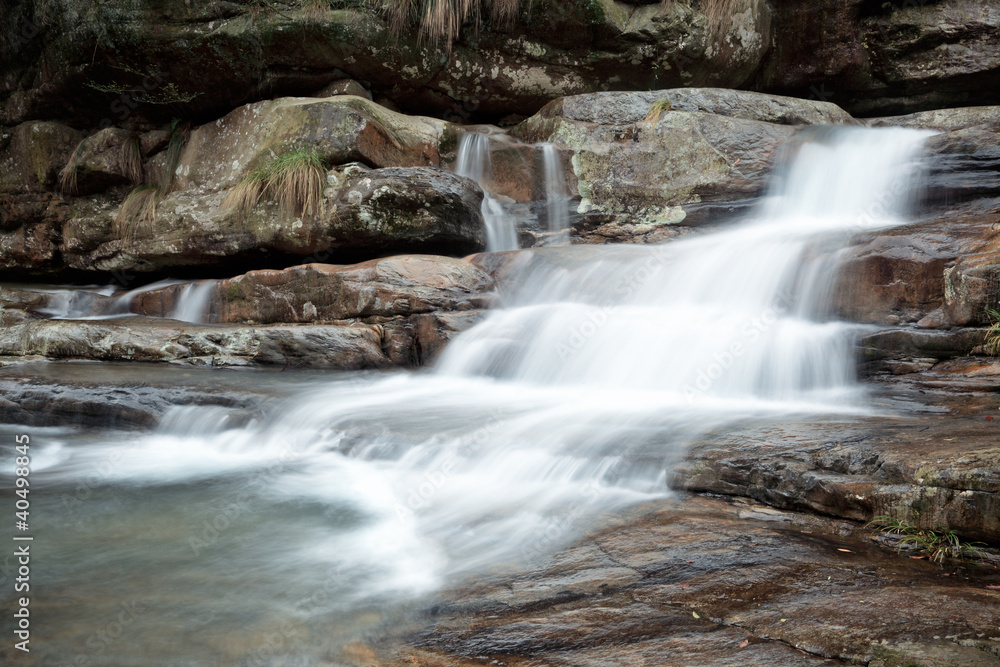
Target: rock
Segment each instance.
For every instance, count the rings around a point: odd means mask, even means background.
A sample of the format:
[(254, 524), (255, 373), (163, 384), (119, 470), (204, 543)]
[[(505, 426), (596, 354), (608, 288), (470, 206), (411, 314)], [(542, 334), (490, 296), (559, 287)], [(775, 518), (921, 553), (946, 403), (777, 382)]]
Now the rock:
[(155, 427), (172, 407), (183, 405), (217, 406), (231, 409), (234, 416), (238, 413), (259, 413), (265, 396), (249, 388), (232, 387), (208, 389), (150, 384), (149, 368), (138, 371), (143, 375), (125, 379), (131, 375), (117, 368), (118, 377), (113, 381), (103, 381), (85, 377), (87, 372), (62, 366), (58, 380), (15, 368), (3, 370), (8, 377), (0, 377), (0, 390), (4, 396), (0, 403), (0, 421), (7, 423), (46, 426), (56, 423), (69, 427), (149, 429)]
[(413, 328), (414, 360), (417, 365), (426, 366), (432, 365), (441, 355), (451, 338), (473, 327), (487, 316), (487, 312), (480, 310), (471, 310), (458, 312), (436, 312), (419, 314), (411, 318)]
[(324, 99), (306, 98), (281, 98), (239, 107), (218, 120), (193, 129), (182, 153), (177, 168), (177, 187), (181, 190), (189, 189), (213, 191), (233, 186), (246, 174), (265, 165), (274, 156), (301, 149), (313, 149), (329, 166), (361, 161), (371, 167), (437, 166), (440, 162), (439, 147), (450, 124), (436, 119), (408, 116), (384, 108), (367, 99), (353, 96), (337, 96)]
[(227, 267), (281, 263), (286, 265), (295, 259), (313, 261), (399, 252), (434, 252), (461, 255), (484, 247), (485, 235), (480, 209), (482, 194), (476, 183), (434, 168), (354, 170), (346, 174), (335, 169), (328, 174), (325, 213), (308, 219), (285, 220), (274, 204), (259, 205), (245, 218), (221, 206), (225, 192), (204, 192), (194, 187), (172, 193), (159, 203), (154, 224), (139, 227), (131, 239), (116, 238), (111, 229), (112, 212), (94, 205), (78, 207), (77, 216), (65, 226), (63, 256), (68, 267), (85, 271), (126, 271), (140, 273), (163, 273), (174, 267)]
[[(579, 211), (584, 217), (583, 228), (605, 226), (600, 235), (618, 240), (630, 238), (646, 241), (660, 241), (670, 237), (674, 227), (704, 222), (704, 215), (691, 215), (707, 205), (724, 206), (731, 212), (744, 208), (763, 190), (777, 147), (795, 135), (797, 129), (786, 123), (853, 123), (851, 117), (833, 105), (758, 94), (707, 89), (703, 90), (669, 90), (638, 93), (600, 93), (557, 99), (515, 129), (513, 135), (528, 142), (550, 141), (572, 152), (572, 171), (567, 171), (568, 189), (581, 195)], [(662, 110), (658, 119), (645, 119), (655, 104), (666, 99), (671, 108)]]
[(983, 277), (993, 262), (1000, 263), (996, 250), (995, 215), (975, 215), (943, 218), (856, 235), (842, 256), (840, 273), (834, 299), (838, 312), (847, 319), (881, 324), (916, 323), (936, 311), (942, 311), (937, 326), (962, 326), (982, 321), (982, 309), (989, 304), (990, 292)]
[(91, 194), (103, 192), (114, 186), (141, 182), (142, 162), (138, 164), (140, 178), (135, 182), (127, 173), (122, 158), (123, 147), (131, 141), (137, 142), (135, 148), (140, 161), (143, 156), (141, 139), (130, 132), (117, 128), (106, 128), (84, 139), (75, 157), (75, 170), (71, 164), (65, 168), (74, 170), (74, 186), (71, 194)]
[(647, 505), (550, 557), (532, 571), (477, 576), (444, 592), (422, 619), (422, 627), (386, 631), (383, 666), (422, 664), (451, 667), (489, 659), (508, 664), (718, 666), (747, 667), (859, 664), (997, 665), (995, 610), (1000, 594), (985, 587), (1000, 580), (993, 568), (972, 569), (963, 579), (943, 576), (937, 564), (904, 558), (876, 545), (856, 524), (787, 511), (777, 511), (753, 502), (686, 497)]
[(847, 423), (791, 421), (781, 425), (734, 427), (705, 438), (688, 451), (683, 462), (674, 469), (674, 488), (744, 496), (782, 508), (808, 511), (861, 521), (887, 515), (923, 529), (953, 530), (969, 539), (996, 541), (1000, 536), (1000, 449), (995, 445), (994, 428), (978, 414), (964, 416), (953, 413), (944, 421), (936, 409), (933, 413)]
[(381, 368), (395, 364), (382, 350), (382, 331), (373, 325), (307, 326), (276, 326), (256, 328), (247, 326), (199, 325), (152, 318), (129, 318), (124, 320), (79, 321), (67, 320), (37, 320), (0, 329), (0, 355), (15, 358), (39, 356), (51, 359), (87, 359), (105, 361), (177, 362), (196, 365), (235, 366), (254, 364), (346, 369)]
[(366, 88), (356, 81), (352, 79), (342, 79), (331, 83), (316, 92), (313, 97), (323, 98), (341, 95), (349, 95), (372, 100), (372, 95)]
[[(268, 324), (277, 322), (290, 323), (305, 323), (363, 318), (405, 316), (441, 310), (458, 311), (482, 308), (491, 302), (492, 279), (467, 261), (443, 257), (411, 255), (393, 257), (347, 266), (308, 264), (281, 270), (259, 270), (218, 282), (214, 287), (208, 303), (208, 318), (210, 322)], [(131, 306), (134, 313), (167, 317), (175, 309), (179, 295), (188, 285), (175, 285), (137, 294)]]

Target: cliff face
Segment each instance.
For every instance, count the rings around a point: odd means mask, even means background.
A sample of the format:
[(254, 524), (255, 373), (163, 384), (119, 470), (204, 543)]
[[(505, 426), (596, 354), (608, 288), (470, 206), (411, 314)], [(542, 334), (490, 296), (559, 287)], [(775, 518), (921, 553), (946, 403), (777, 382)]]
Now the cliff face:
[(539, 1), (523, 8), (512, 25), (465, 27), (454, 42), (420, 40), (415, 27), (398, 34), (368, 3), (249, 0), (238, 2), (43, 0), (5, 0), (0, 7), (5, 18), (0, 41), (0, 124), (13, 125), (28, 120), (62, 120), (78, 128), (167, 121), (175, 116), (206, 121), (247, 102), (284, 95), (311, 95), (333, 81), (349, 77), (364, 83), (375, 96), (409, 112), (495, 121), (511, 114), (529, 115), (556, 97), (606, 90), (649, 90), (688, 86), (742, 88), (832, 101), (858, 116), (997, 102), (1000, 97), (1000, 8), (972, 0), (929, 2), (882, 2), (854, 0), (717, 0), (620, 3), (609, 0)]

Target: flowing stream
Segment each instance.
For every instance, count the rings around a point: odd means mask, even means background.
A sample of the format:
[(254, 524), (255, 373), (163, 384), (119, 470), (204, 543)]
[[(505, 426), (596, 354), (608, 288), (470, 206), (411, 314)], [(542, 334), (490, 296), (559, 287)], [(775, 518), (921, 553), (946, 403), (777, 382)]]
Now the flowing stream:
[[(839, 250), (852, 233), (902, 223), (920, 176), (916, 156), (926, 132), (841, 128), (806, 131), (787, 151), (754, 215), (727, 229), (658, 246), (551, 248), (525, 259), (519, 288), (507, 291), (502, 306), (452, 342), (436, 369), (422, 372), (284, 376), (287, 386), (265, 418), (234, 429), (225, 408), (177, 407), (152, 434), (29, 429), (36, 437), (33, 480), (38, 519), (39, 630), (47, 638), (37, 664), (148, 665), (308, 665), (376, 622), (384, 611), (420, 599), (461, 574), (532, 563), (623, 506), (667, 495), (667, 470), (686, 444), (705, 432), (739, 420), (867, 412), (863, 391), (855, 381), (852, 342), (860, 327), (834, 319), (827, 306)], [(100, 635), (122, 615), (123, 605), (141, 608), (118, 636)]]

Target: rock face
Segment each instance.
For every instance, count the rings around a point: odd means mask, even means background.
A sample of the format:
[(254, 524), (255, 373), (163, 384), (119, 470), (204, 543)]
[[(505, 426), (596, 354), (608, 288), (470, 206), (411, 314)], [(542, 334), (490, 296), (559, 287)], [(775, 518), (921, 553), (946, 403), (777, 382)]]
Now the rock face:
[(8, 5), (0, 46), (0, 124), (14, 125), (29, 119), (52, 118), (90, 126), (132, 119), (167, 121), (173, 116), (208, 118), (230, 111), (232, 105), (272, 96), (310, 94), (349, 76), (408, 111), (496, 119), (510, 113), (529, 115), (556, 97), (608, 90), (645, 90), (683, 86), (744, 88), (833, 100), (857, 114), (897, 113), (938, 106), (998, 102), (997, 9), (976, 0), (878, 4), (852, 0), (776, 0), (733, 0), (721, 5), (683, 2), (623, 4), (609, 0), (538, 1), (524, 4), (512, 25), (466, 29), (454, 43), (418, 41), (416, 26), (397, 36), (368, 6), (318, 10), (296, 0), (257, 4), (228, 2), (199, 6), (176, 0), (149, 5), (22, 0)]
[(972, 0), (944, 0), (940, 2), (908, 2), (872, 3), (859, 0), (822, 0), (815, 2), (780, 0), (774, 3), (775, 17), (774, 49), (755, 81), (757, 89), (834, 101), (856, 115), (896, 114), (937, 107), (999, 103), (997, 81), (1000, 71), (998, 56), (1000, 8)]
[(13, 125), (31, 118), (56, 117), (92, 125), (138, 117), (169, 120), (172, 115), (211, 117), (228, 111), (232, 105), (266, 97), (309, 94), (348, 76), (364, 83), (377, 97), (384, 96), (411, 111), (499, 117), (509, 113), (529, 114), (558, 96), (609, 89), (649, 89), (685, 85), (743, 86), (750, 83), (771, 43), (772, 13), (765, 0), (737, 0), (731, 19), (725, 14), (711, 21), (686, 3), (649, 3), (634, 7), (607, 0), (543, 1), (532, 3), (509, 29), (467, 30), (455, 44), (418, 42), (416, 29), (397, 35), (367, 7), (314, 11), (295, 0), (258, 5), (230, 3), (197, 6), (177, 0), (150, 6), (119, 3), (93, 5), (27, 0), (11, 7), (2, 42), (4, 69), (0, 83), (0, 124)]
[(580, 196), (579, 212), (583, 215), (582, 231), (595, 239), (662, 241), (676, 233), (676, 226), (703, 222), (709, 209), (716, 214), (740, 210), (762, 191), (777, 147), (795, 135), (799, 124), (854, 124), (854, 119), (833, 104), (734, 91), (707, 89), (682, 89), (634, 93), (597, 93), (558, 99), (518, 126), (513, 134), (526, 141), (549, 141), (572, 152), (569, 187)]

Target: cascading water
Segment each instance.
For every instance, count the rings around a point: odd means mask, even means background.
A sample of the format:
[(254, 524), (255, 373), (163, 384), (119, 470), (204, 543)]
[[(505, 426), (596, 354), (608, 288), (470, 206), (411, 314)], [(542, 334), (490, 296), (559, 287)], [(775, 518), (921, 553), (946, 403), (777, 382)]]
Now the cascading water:
[[(474, 328), (452, 340), (436, 372), (374, 376), (346, 374), (310, 388), (262, 423), (226, 429), (231, 414), (220, 408), (177, 407), (156, 433), (72, 437), (53, 431), (39, 448), (31, 482), (40, 485), (40, 512), (54, 522), (46, 565), (59, 575), (66, 627), (78, 627), (73, 601), (95, 606), (91, 574), (115, 557), (118, 596), (149, 601), (130, 653), (117, 664), (163, 665), (191, 661), (239, 664), (259, 634), (287, 625), (301, 664), (330, 650), (329, 627), (347, 627), (375, 603), (427, 592), (455, 573), (544, 555), (574, 537), (596, 514), (666, 494), (666, 470), (681, 448), (704, 431), (737, 420), (866, 411), (851, 369), (854, 326), (832, 320), (823, 301), (835, 276), (837, 248), (853, 232), (900, 223), (917, 174), (914, 157), (924, 134), (909, 130), (842, 129), (806, 135), (793, 148), (754, 216), (727, 230), (653, 247), (571, 247), (542, 250), (527, 264), (520, 289)], [(93, 469), (85, 503), (57, 505)], [(129, 555), (110, 553), (106, 537), (117, 530), (129, 535)], [(94, 530), (80, 515), (99, 518), (101, 530)], [(180, 646), (167, 661), (159, 647)], [(47, 609), (45, 619), (59, 618), (59, 609)], [(105, 610), (116, 614), (117, 598)]]
[(176, 320), (193, 323), (203, 322), (207, 313), (212, 292), (217, 282), (210, 279), (189, 284), (180, 293), (173, 313), (171, 317)]
[(546, 196), (546, 202), (547, 224), (549, 232), (561, 233), (567, 231), (568, 223), (568, 197), (565, 191), (565, 185), (563, 171), (558, 152), (553, 144), (549, 143), (541, 143), (543, 158), (544, 184)]
[(492, 162), (490, 150), (490, 139), (487, 135), (469, 133), (463, 135), (460, 141), (455, 169), (457, 175), (467, 177), (476, 181), (484, 191), (484, 197), (481, 207), (487, 234), (487, 250), (492, 252), (518, 249), (516, 228), (513, 219), (490, 193), (489, 183), (492, 179)]

